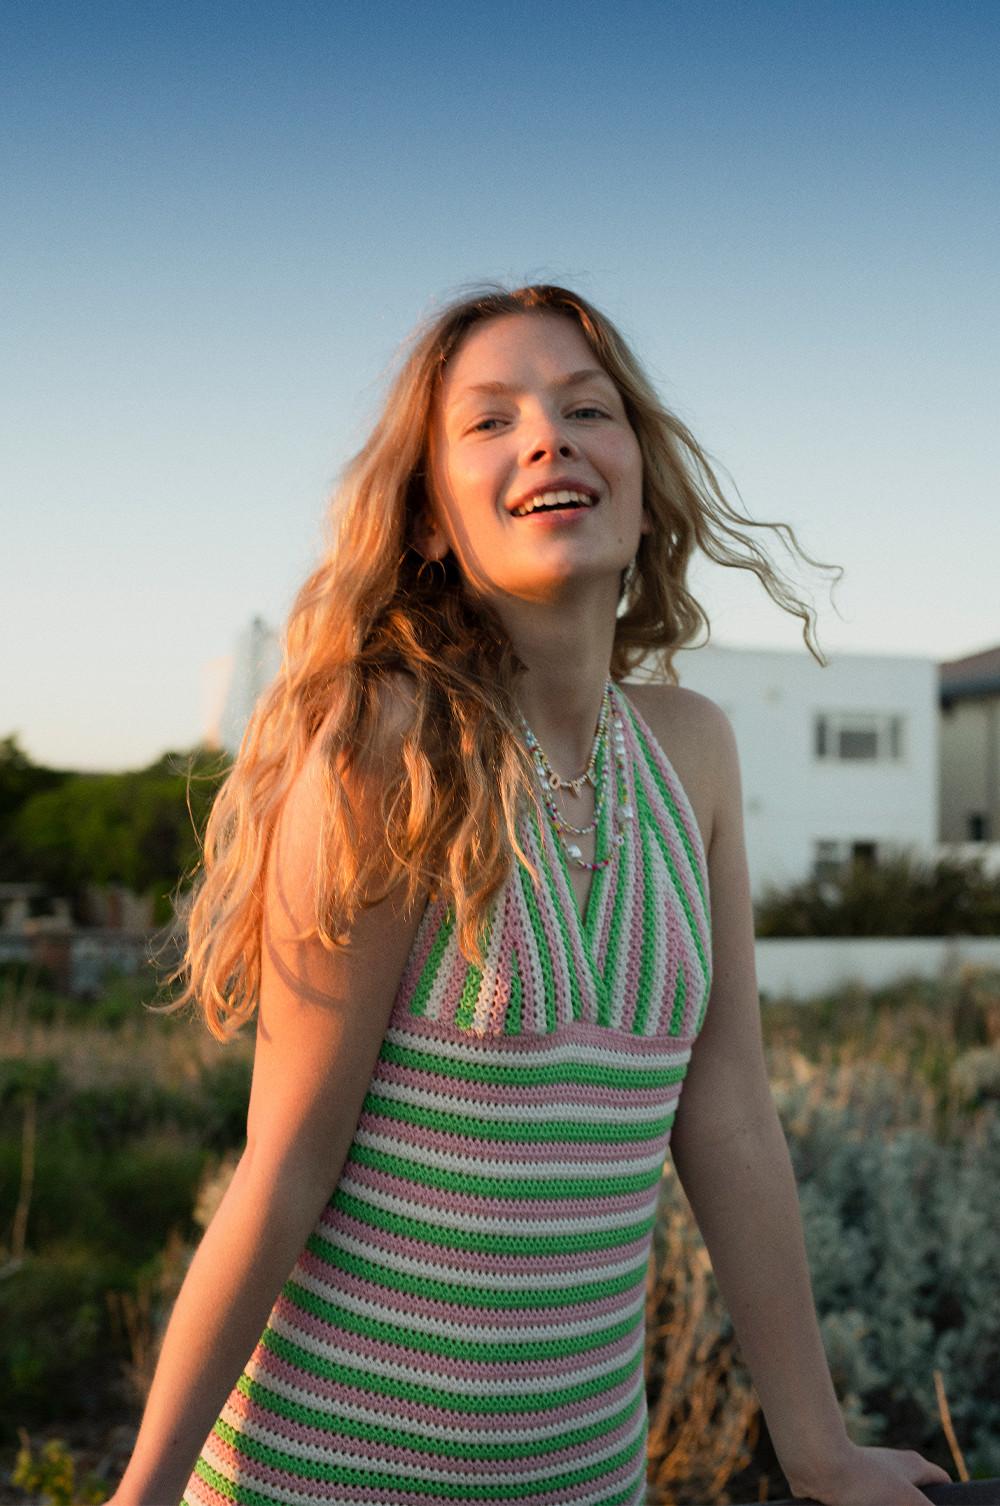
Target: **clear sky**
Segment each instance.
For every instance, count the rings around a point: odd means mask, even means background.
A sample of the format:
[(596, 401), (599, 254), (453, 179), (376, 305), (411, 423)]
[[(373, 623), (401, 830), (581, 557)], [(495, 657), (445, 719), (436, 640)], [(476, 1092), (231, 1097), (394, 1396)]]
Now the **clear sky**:
[[(846, 567), (832, 605), (820, 579), (812, 581), (824, 649), (953, 657), (1000, 641), (998, 126), (996, 86), (1000, 4), (982, 3), (648, 0), (470, 3), (120, 3), (7, 0), (0, 29), (0, 128), (3, 144), (0, 606), (0, 736), (16, 731), (34, 758), (72, 767), (133, 767), (201, 735), (207, 670), (256, 612), (279, 627), (319, 545), (322, 510), (339, 468), (363, 439), (396, 346), (432, 301), (480, 278), (564, 280), (604, 307), (632, 340), (665, 396), (732, 478), (753, 517), (789, 521), (808, 552)], [(799, 623), (772, 605), (752, 575), (706, 567), (694, 577), (720, 644), (803, 647)]]

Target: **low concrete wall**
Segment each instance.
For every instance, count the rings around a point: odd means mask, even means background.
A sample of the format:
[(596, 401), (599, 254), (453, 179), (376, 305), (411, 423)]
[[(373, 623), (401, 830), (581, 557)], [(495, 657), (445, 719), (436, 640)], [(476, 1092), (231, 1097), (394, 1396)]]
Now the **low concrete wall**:
[(965, 964), (1000, 969), (1000, 938), (959, 936), (940, 938), (758, 938), (755, 947), (757, 980), (762, 999), (777, 997), (807, 999), (852, 982), (868, 987), (880, 987), (907, 976), (934, 978), (950, 974)]
[[(993, 1479), (962, 1482), (956, 1481), (947, 1485), (925, 1486), (919, 1487), (934, 1506), (1000, 1506), (1000, 1479)], [(774, 1502), (770, 1506), (816, 1506), (815, 1502), (797, 1499)]]

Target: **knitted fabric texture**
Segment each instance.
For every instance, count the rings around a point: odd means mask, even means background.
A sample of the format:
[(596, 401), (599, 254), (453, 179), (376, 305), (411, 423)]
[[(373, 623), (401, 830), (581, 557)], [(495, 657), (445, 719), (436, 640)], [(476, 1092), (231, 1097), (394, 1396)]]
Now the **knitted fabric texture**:
[[(643, 1360), (646, 1274), (660, 1178), (685, 1071), (707, 1002), (711, 979), (710, 914), (705, 851), (691, 805), (661, 746), (622, 690), (612, 689), (626, 731), (626, 794), (636, 814), (612, 863), (595, 875), (582, 918), (560, 842), (528, 807), (521, 836), (543, 880), (538, 890), (519, 862), (495, 903), (481, 970), (458, 952), (451, 906), (430, 902), (418, 929), (340, 1181), (274, 1306), (265, 1331), (213, 1429), (187, 1485), (183, 1506), (343, 1503), (353, 1506), (488, 1506), (639, 1506), (645, 1498), (647, 1414)], [(597, 850), (605, 851), (612, 814), (604, 808)]]

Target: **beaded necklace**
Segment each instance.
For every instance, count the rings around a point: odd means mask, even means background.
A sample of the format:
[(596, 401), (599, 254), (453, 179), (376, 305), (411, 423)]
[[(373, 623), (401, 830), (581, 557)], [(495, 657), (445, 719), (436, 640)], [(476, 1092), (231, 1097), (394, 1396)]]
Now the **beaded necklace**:
[[(626, 756), (624, 730), (619, 712), (612, 704), (610, 678), (605, 685), (600, 714), (588, 764), (583, 774), (566, 781), (554, 771), (530, 726), (519, 711), (519, 716), (527, 744), (532, 755), (543, 798), (552, 825), (568, 859), (579, 867), (591, 871), (598, 871), (606, 867), (624, 840), (626, 824), (633, 819), (633, 811), (626, 798), (625, 761)], [(607, 854), (591, 863), (584, 859), (579, 844), (565, 841), (564, 834), (568, 832), (578, 835), (595, 832), (607, 797), (612, 788), (610, 758), (604, 757), (601, 790), (597, 793), (596, 765), (602, 746), (606, 743), (609, 718), (613, 723), (614, 756), (616, 767), (614, 783), (617, 800), (615, 808), (616, 826)], [(555, 804), (554, 792), (561, 788), (578, 793), (588, 781), (595, 789), (594, 819), (588, 826), (576, 827), (567, 821)]]

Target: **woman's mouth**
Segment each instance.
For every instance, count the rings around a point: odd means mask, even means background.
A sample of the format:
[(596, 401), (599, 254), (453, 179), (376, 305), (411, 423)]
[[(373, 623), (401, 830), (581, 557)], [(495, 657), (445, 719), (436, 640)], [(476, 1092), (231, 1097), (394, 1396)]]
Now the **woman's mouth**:
[(515, 518), (532, 517), (554, 514), (565, 514), (588, 510), (596, 506), (597, 498), (587, 493), (573, 489), (561, 489), (543, 492), (529, 498), (510, 513)]

